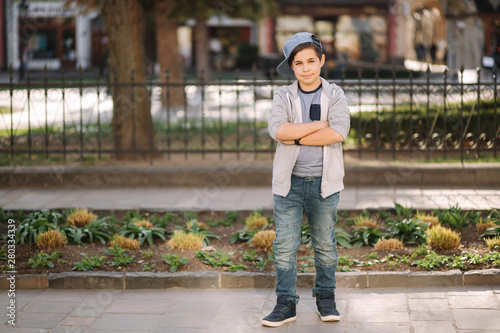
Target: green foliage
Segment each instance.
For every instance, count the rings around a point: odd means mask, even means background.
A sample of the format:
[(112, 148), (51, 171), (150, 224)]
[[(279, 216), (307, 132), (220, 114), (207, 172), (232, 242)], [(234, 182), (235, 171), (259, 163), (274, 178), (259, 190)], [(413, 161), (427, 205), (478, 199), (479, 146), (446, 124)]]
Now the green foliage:
[(184, 218), (186, 221), (199, 220), (198, 216), (195, 212), (191, 211), (185, 211), (184, 214)]
[(221, 250), (215, 251), (217, 252), (212, 252), (202, 251), (200, 250), (195, 253), (194, 257), (198, 259), (203, 261), (205, 264), (210, 265), (214, 267), (221, 266), (226, 266), (228, 267), (232, 265), (232, 261), (229, 260), (234, 253), (233, 252), (227, 253)]
[(142, 271), (144, 272), (148, 272), (152, 270), (150, 269), (154, 267), (157, 265), (152, 263), (146, 262), (144, 262), (140, 265), (142, 265)]
[(389, 229), (387, 235), (391, 238), (395, 238), (406, 244), (421, 244), (425, 243), (425, 231), (427, 227), (428, 223), (420, 223), (415, 220), (410, 218), (405, 219), (396, 221), (388, 221)]
[(98, 256), (96, 255), (90, 258), (89, 258), (87, 254), (81, 253), (80, 254), (84, 257), (81, 261), (72, 263), (74, 264), (73, 270), (85, 271), (92, 270), (103, 265), (105, 262), (105, 257), (103, 256)]
[(468, 213), (463, 214), (461, 209), (458, 205), (451, 207), (447, 210), (438, 211), (436, 214), (438, 217), (442, 225), (447, 225), (452, 228), (457, 229), (461, 231), (469, 225), (468, 217)]
[(244, 242), (250, 243), (257, 232), (265, 230), (268, 226), (263, 226), (260, 230), (258, 229), (249, 229), (246, 225), (244, 229), (237, 232), (231, 237), (230, 241), (233, 245), (234, 244), (239, 241)]
[(232, 272), (242, 271), (243, 270), (248, 269), (248, 267), (246, 265), (242, 264), (233, 264), (229, 266), (228, 270)]
[(423, 258), (414, 260), (412, 264), (413, 265), (414, 265), (427, 270), (435, 269), (449, 262), (449, 257), (445, 255), (438, 255), (433, 251), (429, 251), (427, 255)]
[(377, 252), (372, 252), (370, 253), (365, 255), (366, 259), (369, 260), (376, 260), (378, 259), (378, 255)]
[(7, 255), (8, 253), (7, 248), (7, 244), (3, 244), (0, 249), (0, 260), (7, 260)]
[(135, 239), (137, 238), (141, 246), (146, 239), (151, 247), (153, 244), (153, 237), (157, 237), (165, 241), (165, 233), (164, 229), (156, 227), (147, 228), (147, 227), (135, 225), (134, 220), (127, 223), (119, 228), (117, 232), (121, 235), (128, 238)]
[(37, 242), (37, 233), (42, 233), (49, 230), (57, 230), (59, 223), (63, 221), (62, 216), (60, 213), (47, 210), (43, 210), (37, 211), (31, 213), (20, 223), (16, 233), (16, 243), (20, 244), (24, 244), (26, 243), (31, 244)]
[(61, 232), (65, 234), (70, 243), (79, 245), (83, 245), (85, 240), (90, 244), (96, 239), (100, 241), (104, 245), (113, 238), (112, 234), (115, 234), (115, 228), (111, 225), (109, 216), (92, 221), (83, 227), (79, 228), (75, 226), (71, 225), (66, 225), (61, 228)]
[(397, 216), (398, 217), (402, 219), (409, 219), (412, 215), (413, 208), (411, 206), (410, 208), (402, 206), (401, 204), (394, 202), (396, 214)]
[(388, 211), (382, 210), (380, 210), (377, 212), (379, 216), (382, 220), (386, 220), (391, 218), (391, 213)]
[(150, 259), (152, 258), (154, 253), (151, 251), (143, 251), (143, 253), (142, 253), (144, 258), (146, 259)]
[(414, 249), (413, 253), (416, 255), (427, 255), (429, 251), (428, 250), (426, 245), (425, 244), (421, 244), (416, 248)]
[(190, 233), (202, 236), (203, 238), (203, 246), (207, 246), (211, 244), (210, 243), (209, 238), (213, 238), (220, 239), (220, 237), (212, 232), (205, 229), (205, 228), (201, 227), (197, 224), (197, 220), (193, 219), (192, 221), (191, 219), (191, 223), (188, 228), (183, 229), (186, 233)]
[(106, 250), (104, 254), (111, 255), (113, 258), (113, 262), (109, 262), (110, 266), (121, 267), (132, 262), (135, 256), (129, 256), (126, 251), (126, 250), (118, 246), (118, 245), (115, 241), (112, 248)]
[(364, 227), (358, 227), (353, 231), (353, 236), (351, 242), (355, 248), (364, 245), (370, 245), (372, 246), (377, 243), (378, 239), (382, 237), (382, 233), (379, 228), (373, 230), (372, 228)]
[(31, 268), (44, 267), (54, 268), (54, 263), (51, 261), (56, 259), (63, 253), (60, 251), (56, 250), (49, 254), (46, 253), (41, 251), (37, 251), (28, 261), (28, 263), (32, 264)]
[(263, 259), (263, 257), (257, 254), (255, 250), (249, 250), (247, 251), (239, 252), (243, 257), (244, 261), (252, 263), (255, 266), (259, 268), (259, 271), (263, 271), (267, 268), (267, 263), (271, 261), (271, 262), (274, 261), (274, 256), (272, 253), (268, 253), (268, 255), (267, 259)]
[(209, 219), (206, 220), (209, 226), (214, 227), (221, 225), (228, 227), (237, 222), (239, 218), (237, 212), (233, 211), (226, 211), (226, 218), (215, 221), (209, 221)]
[(25, 219), (24, 212), (20, 209), (18, 210), (17, 219), (14, 215), (12, 211), (10, 211), (7, 213), (6, 214), (2, 207), (0, 207), (0, 223), (8, 223), (8, 220), (11, 219), (15, 220), (20, 221)]
[(180, 257), (179, 255), (175, 254), (163, 254), (162, 257), (165, 261), (166, 263), (170, 265), (170, 272), (176, 272), (178, 268), (182, 267), (188, 263), (188, 258), (186, 257)]
[[(339, 245), (345, 248), (352, 248), (351, 242), (352, 238), (350, 234), (343, 229), (339, 227), (340, 228), (335, 228), (335, 237), (338, 245)], [(311, 237), (309, 224), (303, 224), (301, 227), (301, 243), (306, 244), (307, 247), (310, 247), (312, 245), (312, 241)]]

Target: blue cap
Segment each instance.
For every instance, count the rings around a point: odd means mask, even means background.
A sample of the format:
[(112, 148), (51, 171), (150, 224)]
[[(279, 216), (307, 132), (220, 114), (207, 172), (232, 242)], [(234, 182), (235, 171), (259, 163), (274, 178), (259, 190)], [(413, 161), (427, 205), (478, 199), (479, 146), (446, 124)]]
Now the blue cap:
[(298, 45), (311, 42), (319, 46), (322, 51), (322, 46), (318, 38), (313, 34), (306, 32), (301, 32), (295, 34), (288, 39), (285, 43), (283, 51), (285, 58), (276, 68), (277, 72), (283, 75), (288, 76), (294, 76), (294, 73), (288, 62), (288, 58), (292, 52)]

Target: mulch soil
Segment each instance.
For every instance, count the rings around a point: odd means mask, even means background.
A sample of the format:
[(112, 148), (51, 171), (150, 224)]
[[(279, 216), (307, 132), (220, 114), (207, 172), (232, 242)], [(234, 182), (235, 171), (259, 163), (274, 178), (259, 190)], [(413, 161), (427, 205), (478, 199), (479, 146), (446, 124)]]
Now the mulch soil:
[[(37, 274), (73, 271), (73, 263), (83, 259), (82, 252), (91, 257), (97, 255), (106, 257), (106, 263), (97, 270), (102, 271), (119, 271), (138, 272), (143, 271), (145, 264), (150, 264), (150, 272), (168, 272), (170, 267), (161, 256), (166, 253), (179, 255), (189, 259), (188, 263), (177, 270), (179, 272), (210, 271), (228, 271), (228, 267), (214, 267), (204, 264), (201, 260), (194, 258), (195, 250), (181, 250), (171, 249), (163, 240), (156, 238), (152, 247), (146, 241), (138, 250), (126, 250), (129, 255), (135, 256), (133, 262), (122, 267), (115, 267), (108, 264), (114, 260), (104, 253), (111, 245), (104, 245), (97, 241), (84, 245), (66, 245), (58, 249), (62, 253), (58, 259), (54, 261), (54, 268), (44, 267), (32, 268), (28, 261), (36, 251), (43, 251), (49, 253), (53, 251), (40, 248), (35, 244), (16, 244), (16, 267), (18, 274)], [(210, 245), (217, 250), (222, 250), (227, 253), (234, 252), (231, 258), (232, 264), (243, 264), (248, 267), (247, 272), (255, 272), (274, 273), (274, 266), (272, 262), (268, 262), (265, 270), (261, 271), (255, 265), (244, 261), (240, 252), (253, 250), (265, 260), (268, 256), (268, 252), (255, 248), (252, 244), (242, 243), (231, 244), (230, 239), (237, 231), (244, 229), (244, 219), (250, 215), (250, 211), (238, 212), (239, 221), (228, 227), (220, 225), (216, 227), (209, 227), (209, 230), (218, 235), (221, 239), (210, 239)], [(371, 246), (365, 246), (349, 249), (338, 246), (338, 257), (344, 256), (366, 262), (375, 252), (379, 261), (390, 253), (401, 255), (411, 255), (416, 246), (404, 246), (401, 250), (377, 251)], [(446, 255), (459, 254), (463, 251), (484, 254), (489, 252), (483, 240), (479, 238), (475, 225), (470, 225), (461, 232), (461, 245), (459, 249), (449, 252), (435, 252)], [(421, 268), (408, 264), (402, 264), (391, 267), (385, 262), (379, 262), (369, 266), (359, 267), (355, 265), (351, 268), (364, 271), (425, 271)], [(351, 233), (354, 229), (348, 218), (358, 216), (360, 212), (351, 211), (345, 216), (340, 216), (336, 225)], [(225, 212), (200, 212), (196, 214), (202, 223), (207, 217), (214, 221), (225, 217)], [(101, 216), (107, 216), (113, 214), (119, 220), (123, 219), (126, 211), (94, 211)], [(313, 254), (312, 248), (301, 243), (298, 258), (306, 257)], [(491, 268), (490, 263), (480, 265), (470, 265), (467, 269), (478, 269)], [(165, 229), (170, 232), (184, 226), (171, 223)], [(7, 224), (0, 224), (0, 236), (7, 234)], [(145, 259), (143, 253), (147, 251), (153, 252), (153, 258)], [(308, 263), (310, 259), (298, 260), (298, 268)], [(272, 211), (264, 211), (264, 216), (272, 217)], [(444, 265), (437, 270), (448, 270), (453, 269)], [(149, 212), (150, 215), (164, 215), (160, 212)], [(7, 265), (6, 261), (0, 259), (0, 265)], [(307, 267), (313, 273), (315, 267)], [(177, 212), (179, 217), (183, 216), (183, 212)], [(1, 241), (0, 245), (6, 242)]]

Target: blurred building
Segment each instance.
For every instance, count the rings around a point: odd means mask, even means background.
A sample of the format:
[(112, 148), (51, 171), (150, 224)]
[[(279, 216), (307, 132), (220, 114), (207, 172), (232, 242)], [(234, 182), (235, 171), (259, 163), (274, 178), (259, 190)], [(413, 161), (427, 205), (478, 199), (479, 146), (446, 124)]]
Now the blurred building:
[[(92, 65), (92, 22), (98, 17), (98, 13), (80, 13), (73, 8), (64, 7), (64, 1), (38, 1), (34, 0), (26, 1), (3, 0), (5, 6), (6, 52), (6, 64), (12, 64), (14, 68), (18, 70), (22, 60), (27, 69), (41, 70), (46, 66), (49, 70), (74, 69), (81, 67), (85, 69)], [(23, 18), (22, 8), (25, 4), (26, 11)]]

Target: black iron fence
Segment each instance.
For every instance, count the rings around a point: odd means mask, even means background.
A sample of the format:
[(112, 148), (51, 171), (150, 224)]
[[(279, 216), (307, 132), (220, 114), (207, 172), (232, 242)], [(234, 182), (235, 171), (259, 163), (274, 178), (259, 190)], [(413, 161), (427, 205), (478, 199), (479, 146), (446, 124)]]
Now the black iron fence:
[[(156, 156), (170, 157), (174, 154), (183, 154), (187, 157), (191, 154), (218, 154), (222, 158), (225, 153), (274, 154), (276, 143), (268, 136), (267, 119), (274, 91), (290, 81), (273, 79), (258, 79), (255, 72), (241, 78), (237, 73), (230, 77), (218, 77), (208, 82), (200, 80), (169, 81), (168, 74), (142, 82), (135, 82), (132, 74), (130, 82), (118, 83), (111, 79), (77, 77), (69, 80), (60, 72), (59, 77), (27, 78), (24, 82), (16, 83), (12, 74), (7, 83), (0, 83), (0, 152), (11, 164), (33, 159), (52, 159), (66, 161), (71, 158), (86, 159), (113, 158), (125, 152), (136, 157), (148, 155), (152, 165)], [(401, 80), (394, 70), (389, 78), (381, 78), (375, 69), (373, 79), (364, 79), (362, 70), (358, 71), (358, 79), (347, 79), (343, 76), (334, 82), (344, 89), (351, 112), (351, 131), (344, 144), (344, 150), (361, 158), (387, 158), (394, 159), (424, 157), (472, 156), (479, 157), (488, 153), (496, 158), (500, 139), (500, 120), (498, 116), (498, 88), (496, 70), (486, 75), (478, 70), (468, 79), (464, 70), (459, 73), (459, 79), (450, 79), (447, 72), (433, 74), (430, 70), (417, 76), (410, 72)], [(128, 144), (118, 143), (119, 120), (139, 112), (135, 105), (140, 101), (145, 102), (151, 119), (144, 129), (134, 122), (128, 133)], [(125, 114), (116, 109), (119, 87), (130, 87), (130, 104)]]

